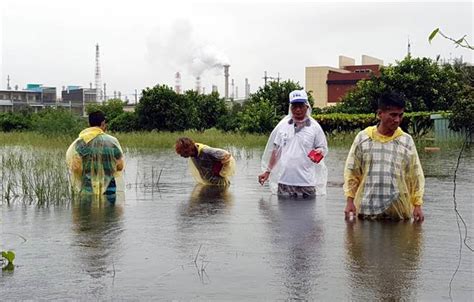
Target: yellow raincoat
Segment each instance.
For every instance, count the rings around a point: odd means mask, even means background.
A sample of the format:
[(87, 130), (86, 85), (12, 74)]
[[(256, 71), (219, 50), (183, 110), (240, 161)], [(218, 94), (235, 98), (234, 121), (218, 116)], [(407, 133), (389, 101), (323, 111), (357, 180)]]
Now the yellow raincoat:
[(66, 161), (71, 174), (71, 180), (74, 188), (79, 192), (92, 194), (98, 196), (105, 194), (113, 194), (124, 191), (124, 185), (122, 171), (124, 167), (123, 152), (118, 140), (114, 137), (104, 133), (99, 127), (91, 127), (85, 129), (80, 133), (78, 138), (71, 144), (66, 153)]
[(213, 148), (203, 144), (195, 143), (198, 153), (196, 157), (190, 157), (189, 162), (189, 166), (191, 173), (197, 182), (206, 185), (230, 185), (230, 178), (235, 172), (235, 160), (229, 152), (225, 150), (217, 148)]
[(384, 213), (394, 218), (407, 219), (411, 217), (414, 205), (423, 205), (424, 183), (424, 177), (422, 168), (414, 142), (411, 136), (398, 128), (392, 136), (388, 137), (378, 134), (376, 126), (371, 126), (360, 132), (356, 137), (349, 152), (344, 171), (344, 187), (345, 197), (353, 197), (357, 212), (364, 215), (378, 215)]

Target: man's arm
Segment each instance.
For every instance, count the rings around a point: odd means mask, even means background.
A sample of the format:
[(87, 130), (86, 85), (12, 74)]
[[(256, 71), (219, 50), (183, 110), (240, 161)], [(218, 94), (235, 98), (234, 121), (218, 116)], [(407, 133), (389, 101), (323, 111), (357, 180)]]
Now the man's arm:
[(350, 150), (345, 164), (344, 173), (344, 191), (346, 198), (346, 206), (344, 210), (345, 218), (350, 218), (351, 214), (356, 215), (356, 208), (354, 203), (354, 199), (358, 190), (362, 176), (362, 169), (360, 149), (358, 147), (357, 136), (352, 145)]
[(259, 183), (262, 185), (267, 181), (270, 175), (271, 171), (278, 161), (281, 153), (281, 149), (278, 147), (276, 145), (272, 152), (267, 169), (263, 173), (258, 176)]

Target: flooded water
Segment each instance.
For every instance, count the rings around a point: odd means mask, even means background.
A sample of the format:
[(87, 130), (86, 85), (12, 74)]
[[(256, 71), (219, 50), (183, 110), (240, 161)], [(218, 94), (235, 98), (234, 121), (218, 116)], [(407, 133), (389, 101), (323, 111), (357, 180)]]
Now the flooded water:
[[(127, 186), (125, 201), (112, 206), (83, 206), (71, 204), (39, 207), (18, 202), (2, 206), (1, 225), (1, 248), (16, 251), (15, 271), (3, 271), (0, 280), (0, 300), (180, 300), (254, 301), (271, 300), (357, 300), (449, 300), (449, 282), (458, 264), (460, 250), (458, 227), (453, 209), (453, 173), (458, 152), (426, 154), (420, 151), (426, 176), (425, 221), (422, 225), (406, 222), (382, 222), (360, 221), (348, 223), (343, 220), (344, 198), (342, 188), (342, 172), (347, 150), (333, 150), (327, 158), (330, 182), (327, 196), (310, 200), (281, 200), (271, 195), (268, 186), (261, 187), (256, 181), (260, 169), (260, 150), (236, 150), (238, 171), (230, 188), (224, 192), (217, 188), (196, 186), (188, 172), (186, 161), (169, 151), (161, 151), (154, 154), (127, 154), (126, 182)], [(469, 228), (468, 243), (472, 240), (474, 152), (470, 151), (463, 160), (458, 172), (456, 197), (458, 208)], [(455, 301), (473, 301), (473, 253), (463, 246), (461, 264), (452, 284), (452, 296)]]

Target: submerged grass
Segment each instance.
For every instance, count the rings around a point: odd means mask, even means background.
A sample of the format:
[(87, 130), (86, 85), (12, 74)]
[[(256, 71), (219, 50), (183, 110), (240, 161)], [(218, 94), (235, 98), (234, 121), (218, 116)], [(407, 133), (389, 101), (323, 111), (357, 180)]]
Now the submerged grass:
[(73, 196), (65, 163), (63, 151), (55, 150), (42, 151), (37, 149), (21, 147), (8, 147), (1, 150), (0, 167), (1, 203), (6, 204), (16, 201), (21, 201), (29, 204), (46, 205), (60, 204), (70, 200)]

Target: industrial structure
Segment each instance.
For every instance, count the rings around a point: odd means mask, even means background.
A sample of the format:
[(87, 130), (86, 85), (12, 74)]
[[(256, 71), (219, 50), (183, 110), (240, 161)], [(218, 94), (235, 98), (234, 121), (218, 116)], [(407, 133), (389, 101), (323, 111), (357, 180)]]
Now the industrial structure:
[[(46, 107), (53, 107), (58, 106), (55, 87), (47, 87), (40, 84), (27, 84), (26, 88), (22, 90), (18, 90), (18, 85), (15, 90), (12, 90), (9, 83), (6, 90), (0, 90), (0, 112), (19, 111), (28, 108), (32, 108), (36, 112)], [(10, 80), (8, 75), (8, 81)]]
[(368, 79), (373, 75), (380, 75), (380, 69), (383, 65), (383, 61), (379, 59), (365, 55), (362, 55), (361, 65), (355, 65), (355, 59), (344, 56), (339, 56), (339, 68), (324, 66), (313, 66), (305, 68), (305, 84), (306, 90), (313, 96), (315, 107), (324, 107), (337, 104), (348, 92), (356, 86), (357, 82), (364, 79)]

